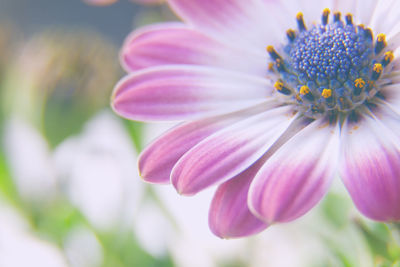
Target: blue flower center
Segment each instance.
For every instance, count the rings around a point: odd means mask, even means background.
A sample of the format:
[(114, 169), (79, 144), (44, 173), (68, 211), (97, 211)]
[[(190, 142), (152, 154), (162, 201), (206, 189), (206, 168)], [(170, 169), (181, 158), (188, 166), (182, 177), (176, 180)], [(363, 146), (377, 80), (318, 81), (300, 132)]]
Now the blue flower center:
[(367, 39), (364, 35), (356, 32), (354, 27), (350, 26), (344, 26), (340, 23), (334, 23), (334, 24), (314, 26), (310, 30), (301, 32), (294, 42), (287, 46), (287, 50), (289, 56), (288, 61), (293, 69), (298, 73), (306, 75), (309, 80), (337, 79), (340, 75), (342, 80), (346, 80), (348, 73), (352, 72), (355, 77), (362, 67), (368, 65), (372, 54), (372, 45), (371, 40)]
[(276, 73), (275, 87), (279, 93), (288, 96), (288, 102), (293, 103), (300, 112), (311, 119), (327, 115), (330, 119), (348, 115), (364, 108), (372, 101), (379, 96), (380, 80), (387, 70), (393, 59), (393, 51), (385, 51), (386, 45), (385, 35), (379, 33), (374, 43), (372, 31), (362, 25), (354, 26), (351, 14), (346, 15), (344, 23), (341, 19), (340, 13), (335, 13), (333, 22), (328, 23), (329, 9), (324, 9), (322, 16), (322, 24), (314, 25), (308, 30), (305, 25), (301, 12), (296, 16), (298, 27), (297, 31), (287, 30), (288, 43), (282, 49), (282, 56), (271, 46), (266, 48), (273, 62), (269, 66), (269, 70)]

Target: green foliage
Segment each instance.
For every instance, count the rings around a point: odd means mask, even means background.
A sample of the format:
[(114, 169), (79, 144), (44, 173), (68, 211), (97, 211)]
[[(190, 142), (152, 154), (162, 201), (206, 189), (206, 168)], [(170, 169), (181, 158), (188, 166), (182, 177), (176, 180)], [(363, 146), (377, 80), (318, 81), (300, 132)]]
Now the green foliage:
[(133, 143), (137, 151), (142, 151), (143, 147), (142, 132), (143, 134), (143, 123), (140, 122), (123, 119), (122, 120), (124, 125), (127, 132), (130, 136)]
[(155, 258), (142, 249), (137, 241), (134, 237), (133, 233), (129, 231), (125, 231), (121, 232), (116, 232), (105, 234), (100, 234), (99, 238), (103, 246), (105, 253), (104, 257), (105, 259), (103, 263), (102, 267), (127, 267), (132, 266), (155, 267), (172, 267), (173, 265), (171, 259), (167, 256), (163, 258), (159, 259)]
[(77, 134), (80, 132), (84, 124), (93, 114), (93, 112), (89, 112), (75, 102), (71, 101), (64, 101), (61, 99), (56, 100), (58, 101), (53, 100), (48, 102), (46, 107), (47, 111), (43, 115), (43, 121), (44, 133), (51, 147), (54, 147), (60, 143), (66, 138), (72, 135)]
[(1, 150), (0, 151), (0, 191), (4, 197), (6, 197), (8, 201), (14, 204), (18, 204), (20, 203), (20, 199), (19, 198), (18, 193), (8, 169), (7, 162), (5, 157)]
[(398, 235), (397, 231), (395, 227), (390, 227), (386, 224), (382, 223), (370, 222), (366, 222), (359, 220), (355, 222), (363, 235), (371, 251), (374, 256), (375, 262), (377, 267), (389, 267), (398, 266), (400, 259), (400, 245), (398, 241), (396, 241), (395, 235)]
[(349, 219), (348, 215), (350, 206), (346, 198), (339, 194), (333, 193), (329, 193), (324, 199), (322, 206), (322, 212), (328, 223), (335, 227), (339, 229), (344, 227), (349, 224)]

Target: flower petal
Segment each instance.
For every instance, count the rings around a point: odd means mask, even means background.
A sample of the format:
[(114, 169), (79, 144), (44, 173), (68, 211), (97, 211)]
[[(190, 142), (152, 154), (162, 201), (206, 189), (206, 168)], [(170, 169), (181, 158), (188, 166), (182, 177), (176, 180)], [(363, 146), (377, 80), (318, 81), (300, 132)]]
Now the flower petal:
[(114, 110), (123, 117), (136, 120), (177, 120), (190, 119), (227, 113), (249, 107), (264, 102), (273, 90), (267, 79), (213, 68), (183, 65), (175, 65), (150, 68), (133, 73), (118, 83), (114, 91), (112, 103)]
[(191, 122), (185, 123), (171, 130), (156, 140), (145, 149), (141, 154), (139, 158), (139, 170), (143, 179), (148, 182), (157, 183), (168, 183), (170, 180), (170, 174), (174, 165), (184, 154), (194, 146), (207, 137), (221, 129), (235, 122), (260, 112), (270, 109), (276, 105), (272, 103), (265, 103), (258, 106), (230, 114), (213, 117)]
[(325, 123), (318, 120), (312, 123), (302, 130), (274, 153), (257, 174), (250, 187), (248, 203), (251, 211), (265, 222), (269, 224), (277, 222), (287, 222), (296, 219), (305, 213), (315, 205), (323, 196), (326, 192), (335, 173), (339, 145), (338, 140), (338, 130), (332, 126), (322, 124)]
[(236, 44), (241, 44), (245, 47), (253, 47), (262, 48), (258, 51), (261, 53), (261, 49), (267, 45), (269, 40), (273, 40), (275, 36), (270, 34), (282, 35), (282, 32), (277, 31), (278, 27), (274, 24), (274, 20), (267, 7), (262, 1), (254, 0), (249, 0), (245, 1), (239, 0), (169, 0), (168, 2), (172, 8), (183, 20), (196, 28), (224, 39), (232, 41)]
[(194, 29), (179, 23), (163, 23), (163, 24), (148, 26), (133, 32), (127, 39), (123, 47), (121, 54), (121, 60), (124, 67), (128, 72), (159, 65), (178, 64), (201, 65), (206, 65), (225, 68), (264, 76), (266, 69), (267, 52), (262, 56), (252, 54), (242, 50), (235, 49), (216, 40)]
[(400, 147), (399, 136), (400, 124), (398, 115), (389, 116), (381, 112), (380, 119), (374, 118), (366, 117), (355, 126), (349, 124), (345, 124), (342, 134), (342, 147), (340, 168), (340, 172), (342, 179), (354, 202), (358, 209), (366, 216), (372, 219), (382, 221), (400, 221)]
[(292, 120), (289, 117), (292, 111), (290, 107), (281, 107), (258, 114), (224, 129), (207, 138), (194, 147), (183, 156), (173, 168), (171, 176), (171, 181), (179, 193), (186, 195), (192, 195), (213, 184), (219, 181), (223, 181), (233, 177), (247, 168), (265, 153), (268, 149), (287, 128)]
[(400, 7), (399, 1), (395, 0), (382, 0), (380, 1), (374, 1), (374, 8), (372, 12), (370, 17), (371, 21), (369, 23), (373, 30), (378, 33), (382, 33), (392, 35), (394, 30), (398, 32), (398, 28), (393, 28), (398, 22), (398, 18), (400, 15), (399, 11)]
[[(334, 0), (333, 6), (333, 10), (334, 12), (338, 11), (342, 13), (342, 14), (346, 14), (350, 13), (351, 14), (355, 14), (355, 12), (357, 9), (357, 5), (359, 1), (338, 0)], [(365, 1), (367, 0), (363, 0)]]
[(248, 190), (254, 177), (262, 165), (262, 160), (260, 160), (246, 170), (233, 178), (225, 182), (219, 186), (213, 198), (209, 212), (209, 224), (210, 228), (214, 234), (222, 238), (234, 238), (248, 236), (259, 232), (265, 229), (267, 225), (252, 214), (249, 209), (247, 203)]
[(394, 83), (396, 84), (392, 84), (382, 87), (381, 92), (384, 96), (384, 100), (381, 101), (384, 102), (387, 107), (389, 107), (400, 115), (400, 83)]

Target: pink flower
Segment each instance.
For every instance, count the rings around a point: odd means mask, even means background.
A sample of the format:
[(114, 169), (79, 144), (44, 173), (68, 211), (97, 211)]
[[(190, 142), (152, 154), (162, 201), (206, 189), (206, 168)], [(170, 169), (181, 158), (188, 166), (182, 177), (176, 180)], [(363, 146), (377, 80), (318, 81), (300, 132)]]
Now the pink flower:
[[(241, 237), (257, 233), (274, 223), (289, 222), (303, 215), (318, 203), (327, 191), (334, 176), (339, 173), (355, 204), (365, 216), (380, 221), (400, 221), (400, 69), (398, 59), (400, 36), (400, 2), (395, 0), (369, 1), (349, 1), (197, 0), (168, 0), (170, 6), (186, 23), (165, 23), (146, 27), (135, 31), (128, 38), (121, 52), (122, 64), (130, 74), (117, 84), (112, 99), (113, 108), (120, 115), (133, 120), (152, 121), (176, 120), (184, 122), (156, 140), (143, 151), (139, 160), (139, 169), (144, 180), (153, 183), (171, 183), (181, 195), (192, 195), (212, 185), (218, 185), (209, 213), (210, 229), (219, 237)], [(286, 30), (296, 26), (297, 30)]]

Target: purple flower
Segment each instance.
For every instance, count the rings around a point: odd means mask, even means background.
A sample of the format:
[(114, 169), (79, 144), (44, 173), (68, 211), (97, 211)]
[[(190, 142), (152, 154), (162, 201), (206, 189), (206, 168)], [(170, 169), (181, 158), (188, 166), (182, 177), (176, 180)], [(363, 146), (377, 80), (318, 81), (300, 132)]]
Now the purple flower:
[(218, 185), (209, 213), (210, 228), (216, 235), (224, 238), (245, 236), (257, 233), (273, 223), (288, 222), (300, 217), (318, 203), (327, 191), (333, 178), (338, 172), (358, 209), (367, 217), (380, 221), (400, 221), (400, 63), (398, 59), (400, 36), (400, 1), (360, 1), (186, 0), (168, 0), (169, 5), (186, 23), (165, 23), (146, 27), (133, 32), (128, 38), (121, 52), (122, 64), (130, 74), (117, 84), (113, 95), (112, 104), (115, 111), (122, 116), (130, 119), (148, 121), (178, 120), (184, 122), (156, 140), (143, 151), (139, 160), (139, 169), (144, 180), (154, 183), (171, 183), (181, 195), (192, 195), (212, 185)]

